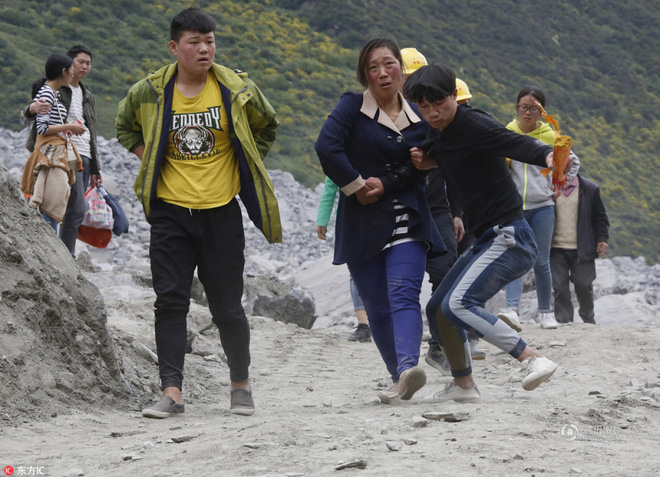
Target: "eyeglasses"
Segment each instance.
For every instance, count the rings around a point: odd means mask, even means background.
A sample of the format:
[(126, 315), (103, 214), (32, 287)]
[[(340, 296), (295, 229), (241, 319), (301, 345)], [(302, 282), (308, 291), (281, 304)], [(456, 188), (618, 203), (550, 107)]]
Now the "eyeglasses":
[(533, 106), (517, 105), (517, 110), (522, 113), (527, 112), (529, 112), (533, 114), (536, 114), (540, 112), (540, 110), (537, 106)]

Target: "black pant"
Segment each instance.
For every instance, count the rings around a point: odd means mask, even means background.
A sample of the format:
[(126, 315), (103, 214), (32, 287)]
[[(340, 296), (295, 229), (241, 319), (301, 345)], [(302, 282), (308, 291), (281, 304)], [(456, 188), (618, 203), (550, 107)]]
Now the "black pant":
[(154, 203), (149, 219), (151, 226), (150, 256), (154, 290), (157, 296), (155, 304), (155, 331), (161, 379), (163, 388), (174, 386), (182, 389), (184, 360), (187, 335), (186, 319), (189, 307), (194, 270), (198, 267), (198, 275), (206, 293), (213, 321), (219, 329), (220, 339), (226, 355), (232, 381), (243, 381), (249, 377), (250, 354), (249, 349), (250, 333), (249, 324), (241, 302), (243, 290), (244, 250), (245, 241), (240, 208), (235, 199), (224, 206), (206, 210), (192, 210), (160, 201)]
[(577, 257), (577, 250), (571, 250), (556, 248), (552, 248), (550, 254), (550, 262), (554, 295), (554, 305), (555, 317), (558, 322), (564, 323), (573, 322), (574, 311), (569, 284), (569, 280), (573, 282), (579, 307), (579, 315), (584, 322), (595, 324), (594, 314), (593, 283), (596, 277), (595, 260), (578, 262)]

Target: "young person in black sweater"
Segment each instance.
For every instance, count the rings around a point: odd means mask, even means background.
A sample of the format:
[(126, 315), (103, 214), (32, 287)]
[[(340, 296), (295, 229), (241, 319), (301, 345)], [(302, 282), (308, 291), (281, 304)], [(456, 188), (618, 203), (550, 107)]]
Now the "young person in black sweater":
[(523, 363), (524, 376), (522, 383), (524, 390), (533, 390), (554, 373), (558, 365), (530, 348), (516, 331), (485, 309), (485, 303), (509, 282), (525, 274), (534, 264), (538, 251), (532, 230), (523, 217), (521, 200), (506, 164), (506, 157), (542, 166), (552, 166), (552, 147), (532, 138), (509, 131), (484, 112), (465, 105), (457, 105), (456, 75), (448, 66), (430, 65), (419, 69), (406, 81), (404, 95), (417, 104), (421, 115), (432, 127), (423, 146), (412, 151), (413, 164), (420, 169), (440, 167), (448, 185), (454, 189), (460, 206), (470, 221), (470, 229), (477, 239), (472, 247), (459, 258), (433, 295), (426, 308), (427, 316), (436, 320), (454, 380), (427, 400), (434, 402), (453, 400), (459, 402), (475, 402), (480, 400), (480, 394), (472, 375), (470, 351), (466, 332), (472, 330), (479, 336)]

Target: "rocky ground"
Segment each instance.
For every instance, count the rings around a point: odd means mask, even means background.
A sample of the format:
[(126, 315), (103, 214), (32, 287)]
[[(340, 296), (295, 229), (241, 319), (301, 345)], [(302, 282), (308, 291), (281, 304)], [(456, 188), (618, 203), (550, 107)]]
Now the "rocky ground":
[[(13, 466), (15, 475), (283, 476), (350, 475), (520, 475), (658, 475), (660, 460), (654, 451), (660, 440), (660, 347), (660, 266), (648, 266), (642, 257), (598, 260), (598, 278), (595, 285), (597, 326), (574, 323), (547, 331), (526, 322), (522, 336), (561, 366), (551, 380), (532, 392), (522, 391), (516, 362), (486, 343), (487, 360), (475, 363), (475, 375), (483, 396), (482, 403), (469, 405), (409, 403), (391, 406), (379, 404), (375, 394), (388, 385), (387, 374), (373, 343), (351, 343), (345, 339), (353, 322), (345, 268), (330, 265), (331, 245), (316, 239), (314, 220), (320, 191), (303, 188), (287, 173), (272, 171), (284, 219), (285, 244), (270, 246), (247, 224), (246, 304), (252, 329), (252, 375), (257, 411), (251, 418), (228, 414), (228, 369), (202, 293), (197, 290), (189, 317), (189, 353), (186, 359), (185, 416), (160, 422), (141, 418), (139, 409), (159, 396), (153, 332), (153, 299), (146, 250), (149, 229), (129, 188), (137, 163), (113, 141), (101, 141), (106, 188), (120, 199), (131, 220), (131, 230), (102, 251), (81, 248), (75, 263), (42, 220), (22, 203), (15, 181), (25, 157), (22, 133), (0, 133), (0, 181), (0, 378), (0, 467)], [(262, 316), (253, 309), (258, 297), (280, 293), (298, 297), (314, 329), (310, 330)], [(430, 380), (419, 396), (431, 395), (449, 380), (423, 363)], [(535, 306), (528, 276), (522, 314), (529, 319)], [(504, 299), (499, 295), (488, 306), (498, 308)]]

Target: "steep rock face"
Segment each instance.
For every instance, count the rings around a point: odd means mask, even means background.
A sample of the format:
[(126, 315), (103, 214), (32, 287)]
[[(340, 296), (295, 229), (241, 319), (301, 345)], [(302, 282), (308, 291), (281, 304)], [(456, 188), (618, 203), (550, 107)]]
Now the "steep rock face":
[(0, 388), (0, 407), (19, 408), (41, 406), (45, 415), (51, 414), (74, 399), (82, 402), (99, 403), (107, 397), (125, 394), (129, 390), (121, 375), (121, 362), (106, 326), (106, 310), (99, 290), (86, 279), (62, 243), (36, 211), (25, 204), (16, 181), (0, 162), (0, 374), (2, 381)]

